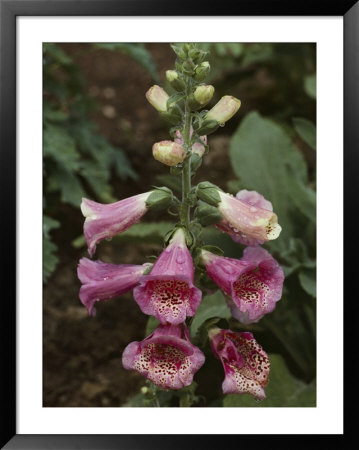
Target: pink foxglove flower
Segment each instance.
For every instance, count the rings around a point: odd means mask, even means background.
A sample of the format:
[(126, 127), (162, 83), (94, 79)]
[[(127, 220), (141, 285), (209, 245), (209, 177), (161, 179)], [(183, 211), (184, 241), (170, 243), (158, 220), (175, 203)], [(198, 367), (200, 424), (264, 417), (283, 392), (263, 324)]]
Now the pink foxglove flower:
[[(205, 152), (205, 147), (207, 144), (207, 136), (200, 136), (200, 141), (202, 142), (196, 142), (192, 144), (192, 153), (196, 153), (198, 156), (202, 157)], [(184, 142), (182, 135), (178, 129), (175, 134), (176, 137), (175, 137), (174, 141), (179, 144), (183, 146)], [(193, 132), (193, 128), (191, 127), (190, 133), (190, 137), (192, 137)]]
[(284, 278), (284, 274), (282, 269), (277, 262), (267, 251), (260, 247), (247, 247), (244, 251), (243, 256), (240, 260), (219, 256), (207, 251), (202, 250), (202, 260), (205, 264), (208, 275), (223, 291), (227, 296), (227, 302), (231, 310), (233, 317), (245, 324), (257, 322), (266, 314), (271, 312), (275, 309), (276, 303), (281, 298)]
[(160, 255), (154, 264), (150, 273), (142, 277), (139, 285), (133, 291), (135, 301), (137, 302), (143, 313), (155, 316), (163, 325), (167, 322), (174, 324), (179, 324), (185, 321), (186, 316), (194, 316), (201, 301), (202, 295), (201, 290), (194, 286), (194, 267), (191, 255), (186, 245), (184, 230), (179, 227), (174, 234), (168, 246)]
[(235, 197), (218, 190), (221, 202), (218, 205), (218, 209), (224, 219), (215, 226), (220, 229), (230, 234), (232, 238), (237, 237), (239, 242), (249, 245), (254, 245), (261, 244), (269, 240), (273, 240), (277, 238), (281, 231), (281, 227), (278, 223), (277, 215), (272, 210), (272, 205), (259, 194), (254, 191), (240, 191), (239, 196)]
[(109, 204), (103, 204), (83, 198), (81, 205), (81, 210), (86, 219), (84, 225), (84, 233), (90, 256), (95, 253), (97, 243), (106, 238), (110, 238), (126, 230), (139, 221), (148, 209), (162, 209), (168, 207), (172, 200), (172, 192), (167, 188), (157, 188), (157, 189), (121, 200), (117, 202)]
[(230, 330), (221, 330), (217, 328), (209, 330), (209, 336), (213, 353), (221, 360), (225, 373), (225, 378), (222, 385), (223, 394), (240, 394), (249, 393), (257, 399), (262, 401), (265, 397), (264, 387), (267, 385), (270, 368), (270, 362), (267, 354), (256, 341), (251, 332), (233, 332)]
[(181, 325), (168, 325), (161, 325), (143, 341), (130, 343), (125, 349), (122, 356), (122, 362), (125, 369), (130, 370), (135, 370), (161, 388), (166, 389), (180, 389), (191, 384), (193, 380), (194, 375), (204, 363), (205, 359), (204, 354), (195, 346), (190, 342), (188, 330), (185, 324)]
[(77, 273), (82, 284), (79, 295), (81, 301), (88, 311), (89, 315), (95, 316), (95, 310), (94, 306), (96, 302), (113, 298), (121, 295), (134, 288), (138, 283), (145, 270), (151, 265), (147, 263), (142, 265), (123, 264), (119, 265), (105, 263), (98, 261), (92, 261), (86, 258), (82, 258), (79, 262)]

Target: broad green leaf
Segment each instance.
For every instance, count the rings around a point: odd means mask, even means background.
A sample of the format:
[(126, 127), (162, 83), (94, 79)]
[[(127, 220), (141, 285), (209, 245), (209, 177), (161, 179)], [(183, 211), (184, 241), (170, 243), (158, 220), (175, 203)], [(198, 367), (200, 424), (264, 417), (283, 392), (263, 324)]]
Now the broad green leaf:
[(223, 403), (224, 407), (316, 407), (316, 386), (315, 381), (307, 384), (295, 378), (288, 370), (283, 359), (280, 355), (269, 354), (271, 366), (268, 384), (265, 389), (266, 394), (266, 398), (261, 402), (256, 401), (250, 394), (230, 394), (225, 396)]
[(163, 244), (163, 239), (167, 232), (171, 230), (174, 226), (174, 224), (170, 222), (141, 222), (143, 223), (136, 224), (126, 231), (115, 237), (114, 239), (121, 241), (128, 241), (145, 242), (157, 244)]
[(302, 155), (293, 144), (282, 128), (270, 120), (262, 117), (255, 111), (246, 116), (235, 133), (231, 142), (230, 155), (233, 168), (235, 172), (247, 189), (257, 191), (267, 199), (272, 202), (274, 211), (278, 216), (279, 223), (282, 227), (282, 232), (278, 239), (272, 241), (270, 246), (280, 251), (284, 251), (287, 247), (290, 236), (300, 235), (305, 222), (304, 217), (300, 218), (293, 197), (298, 190), (298, 184), (307, 184), (307, 174), (305, 162)]
[(316, 99), (316, 76), (315, 74), (313, 75), (307, 75), (304, 79), (304, 89), (308, 96), (314, 99)]
[(300, 283), (303, 289), (310, 295), (315, 298), (316, 296), (316, 273), (315, 269), (303, 269), (298, 273)]
[(116, 51), (118, 50), (125, 54), (129, 56), (147, 70), (154, 80), (158, 82), (159, 78), (157, 72), (156, 65), (151, 55), (144, 46), (143, 44), (137, 43), (97, 43), (93, 46), (100, 48), (112, 51)]
[(316, 128), (314, 124), (310, 121), (306, 119), (302, 118), (293, 118), (293, 124), (296, 131), (299, 135), (312, 149), (316, 150)]
[(47, 124), (44, 129), (43, 141), (44, 157), (50, 157), (68, 171), (74, 171), (78, 169), (79, 165), (79, 154), (76, 149), (76, 144), (74, 139), (70, 135), (65, 128), (57, 125)]
[(190, 326), (190, 333), (192, 337), (195, 337), (199, 329), (204, 322), (208, 319), (214, 317), (218, 317), (228, 319), (232, 316), (226, 303), (223, 295), (219, 290), (217, 292), (211, 295), (205, 296), (202, 300), (200, 304)]

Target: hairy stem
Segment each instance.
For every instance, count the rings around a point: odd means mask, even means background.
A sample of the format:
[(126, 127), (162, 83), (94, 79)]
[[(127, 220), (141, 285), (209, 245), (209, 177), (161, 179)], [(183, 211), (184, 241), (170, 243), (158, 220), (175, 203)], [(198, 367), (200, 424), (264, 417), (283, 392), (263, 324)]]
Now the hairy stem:
[(187, 154), (186, 158), (184, 161), (182, 175), (182, 194), (181, 217), (181, 223), (188, 228), (190, 221), (190, 206), (188, 200), (188, 195), (191, 190), (191, 162), (190, 143), (191, 135), (190, 137), (191, 121), (191, 111), (190, 107), (188, 103), (188, 97), (190, 89), (190, 80), (191, 79), (187, 78), (186, 94), (185, 111), (184, 119), (185, 123), (183, 133), (184, 146), (186, 150)]

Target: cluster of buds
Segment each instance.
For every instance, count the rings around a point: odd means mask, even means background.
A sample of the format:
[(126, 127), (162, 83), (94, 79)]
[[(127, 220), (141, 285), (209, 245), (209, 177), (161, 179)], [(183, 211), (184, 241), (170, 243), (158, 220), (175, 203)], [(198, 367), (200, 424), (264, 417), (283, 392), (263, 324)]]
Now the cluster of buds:
[[(186, 320), (195, 315), (202, 300), (202, 290), (194, 283), (205, 272), (223, 293), (233, 317), (243, 324), (258, 322), (264, 315), (272, 312), (281, 296), (284, 277), (283, 271), (273, 257), (259, 245), (279, 236), (281, 229), (271, 203), (257, 192), (242, 190), (234, 197), (208, 181), (191, 187), (191, 179), (208, 149), (207, 135), (233, 117), (240, 107), (240, 101), (228, 95), (222, 97), (211, 110), (197, 111), (211, 101), (214, 92), (214, 86), (202, 84), (210, 69), (205, 53), (192, 44), (172, 46), (178, 58), (174, 70), (166, 71), (166, 78), (176, 93), (169, 95), (159, 86), (152, 86), (146, 94), (147, 101), (173, 126), (170, 131), (173, 139), (155, 143), (152, 150), (155, 159), (171, 168), (171, 173), (182, 175), (182, 200), (178, 199), (167, 187), (159, 188), (107, 205), (84, 199), (80, 207), (85, 218), (84, 231), (89, 253), (93, 256), (100, 241), (123, 232), (139, 221), (149, 209), (162, 210), (170, 208), (177, 210), (179, 221), (165, 238), (166, 246), (154, 263), (139, 265), (123, 264), (117, 265), (81, 258), (78, 267), (78, 275), (82, 284), (79, 296), (90, 315), (94, 315), (96, 302), (113, 298), (132, 290), (134, 299), (143, 313), (154, 316), (160, 323), (157, 329), (142, 341), (130, 343), (123, 352), (122, 359), (125, 369), (137, 371), (162, 389), (180, 389), (191, 384), (195, 374), (206, 361), (202, 350), (191, 343)], [(222, 387), (224, 393), (248, 393), (261, 400), (265, 397), (264, 388), (268, 381), (270, 365), (268, 356), (250, 332), (236, 332), (211, 326), (207, 332), (213, 353), (222, 361), (225, 375)], [(199, 237), (198, 228), (212, 225), (230, 235), (234, 241), (246, 246), (241, 259), (224, 257), (216, 248), (205, 246)], [(195, 206), (193, 218), (190, 211)]]

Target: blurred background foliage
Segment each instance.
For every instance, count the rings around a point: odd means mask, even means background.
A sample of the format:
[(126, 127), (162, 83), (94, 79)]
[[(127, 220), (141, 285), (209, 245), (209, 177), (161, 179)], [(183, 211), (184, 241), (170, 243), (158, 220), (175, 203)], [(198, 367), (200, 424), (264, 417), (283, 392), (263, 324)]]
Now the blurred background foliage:
[[(211, 73), (208, 82), (217, 88), (210, 106), (227, 93), (241, 99), (242, 105), (237, 117), (209, 137), (209, 151), (193, 183), (207, 180), (234, 194), (241, 189), (256, 190), (272, 203), (283, 230), (279, 238), (264, 245), (280, 263), (286, 274), (283, 295), (274, 312), (264, 317), (259, 323), (243, 326), (231, 317), (222, 294), (218, 291), (205, 295), (196, 315), (190, 323), (191, 339), (206, 353), (206, 362), (189, 388), (174, 392), (160, 391), (136, 374), (121, 368), (121, 351), (132, 340), (142, 340), (156, 325), (156, 319), (145, 317), (131, 299), (131, 295), (99, 305), (97, 319), (87, 318), (77, 295), (80, 284), (76, 278), (76, 263), (81, 256), (87, 256), (82, 230), (83, 219), (79, 207), (82, 195), (101, 202), (110, 202), (148, 190), (154, 185), (166, 185), (175, 191), (180, 189), (180, 180), (151, 158), (151, 145), (168, 137), (167, 127), (147, 103), (144, 94), (152, 84), (159, 83), (170, 93), (171, 89), (165, 81), (165, 70), (173, 67), (175, 58), (168, 44), (44, 44), (44, 248), (44, 335), (47, 339), (44, 351), (44, 406), (247, 406), (259, 407), (280, 406), (315, 406), (316, 402), (316, 147), (316, 46), (309, 43), (213, 43), (200, 45), (210, 52)], [(209, 349), (205, 331), (209, 321), (227, 329), (252, 331), (258, 341), (270, 355), (271, 367), (270, 381), (266, 389), (267, 399), (259, 404), (248, 395), (221, 395), (223, 370)], [(144, 221), (99, 247), (96, 257), (107, 262), (142, 263), (146, 257), (159, 254), (163, 237), (173, 224), (169, 216), (148, 214)], [(223, 248), (226, 256), (241, 258), (243, 247), (211, 226), (202, 235), (205, 243)], [(57, 336), (61, 328), (62, 340)]]

